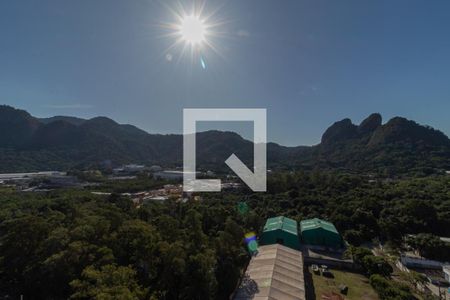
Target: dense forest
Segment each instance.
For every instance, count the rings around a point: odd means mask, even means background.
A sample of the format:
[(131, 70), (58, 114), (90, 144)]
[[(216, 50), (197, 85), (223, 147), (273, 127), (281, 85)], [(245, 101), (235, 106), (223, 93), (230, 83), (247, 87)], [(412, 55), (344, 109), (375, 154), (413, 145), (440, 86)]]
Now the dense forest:
[[(448, 245), (435, 240), (437, 235), (450, 236), (450, 176), (441, 176), (395, 181), (369, 181), (366, 177), (322, 172), (275, 174), (269, 177), (267, 194), (253, 193), (244, 190), (231, 193), (204, 193), (199, 201), (178, 202), (172, 199), (162, 202), (152, 203), (136, 208), (128, 198), (113, 194), (109, 196), (98, 196), (82, 190), (62, 190), (45, 193), (20, 193), (9, 188), (2, 188), (0, 194), (0, 297), (25, 295), (25, 299), (210, 299), (227, 299), (237, 285), (242, 272), (250, 258), (245, 248), (244, 234), (251, 231), (258, 232), (268, 216), (284, 215), (299, 220), (316, 216), (331, 220), (347, 241), (354, 246), (375, 240), (391, 245), (394, 249), (400, 247), (408, 234), (419, 234), (411, 243), (416, 243), (425, 255), (431, 258), (443, 258), (450, 253)], [(387, 282), (375, 272), (370, 271), (373, 264), (370, 257), (366, 263), (374, 286), (382, 286)], [(237, 207), (245, 201), (250, 209), (244, 212)]]

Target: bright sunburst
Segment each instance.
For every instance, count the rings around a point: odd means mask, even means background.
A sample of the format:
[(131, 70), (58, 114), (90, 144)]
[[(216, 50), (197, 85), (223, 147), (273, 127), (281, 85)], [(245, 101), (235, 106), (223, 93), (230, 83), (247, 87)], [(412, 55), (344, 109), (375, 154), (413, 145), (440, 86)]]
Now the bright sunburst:
[(205, 2), (196, 2), (192, 8), (187, 10), (182, 6), (180, 2), (177, 2), (179, 6), (173, 7), (166, 6), (176, 22), (160, 24), (165, 28), (171, 30), (166, 36), (173, 38), (173, 43), (166, 51), (166, 53), (172, 53), (179, 49), (179, 54), (175, 54), (179, 61), (186, 53), (190, 53), (192, 63), (199, 63), (202, 68), (206, 70), (206, 57), (211, 50), (215, 53), (223, 57), (212, 41), (220, 35), (216, 29), (225, 22), (220, 22), (214, 16), (218, 9), (209, 14), (205, 13)]
[(199, 16), (191, 15), (190, 16), (186, 16), (181, 20), (181, 24), (179, 26), (179, 33), (184, 41), (190, 44), (195, 45), (200, 45), (205, 39), (206, 30), (204, 22), (201, 20)]

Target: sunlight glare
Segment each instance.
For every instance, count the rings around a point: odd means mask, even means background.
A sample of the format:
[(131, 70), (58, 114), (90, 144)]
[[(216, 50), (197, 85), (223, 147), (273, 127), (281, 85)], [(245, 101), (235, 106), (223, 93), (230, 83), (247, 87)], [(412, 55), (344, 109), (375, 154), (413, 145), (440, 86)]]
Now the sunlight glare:
[(179, 31), (183, 39), (187, 42), (191, 44), (201, 44), (205, 39), (205, 26), (202, 20), (196, 16), (192, 15), (190, 16), (185, 16), (182, 20), (180, 26)]

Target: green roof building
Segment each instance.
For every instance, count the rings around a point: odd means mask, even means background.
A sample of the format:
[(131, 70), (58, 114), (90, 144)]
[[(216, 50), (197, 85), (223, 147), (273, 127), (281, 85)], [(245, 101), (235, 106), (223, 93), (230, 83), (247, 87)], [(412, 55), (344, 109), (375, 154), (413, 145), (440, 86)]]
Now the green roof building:
[(343, 244), (342, 238), (336, 228), (332, 223), (316, 218), (310, 219), (301, 221), (300, 224), (301, 237), (302, 243), (310, 245), (315, 245), (336, 248), (341, 248)]
[(261, 245), (280, 244), (296, 250), (300, 250), (300, 243), (298, 233), (297, 223), (295, 220), (281, 216), (277, 217), (267, 219), (267, 220), (262, 233), (259, 241)]

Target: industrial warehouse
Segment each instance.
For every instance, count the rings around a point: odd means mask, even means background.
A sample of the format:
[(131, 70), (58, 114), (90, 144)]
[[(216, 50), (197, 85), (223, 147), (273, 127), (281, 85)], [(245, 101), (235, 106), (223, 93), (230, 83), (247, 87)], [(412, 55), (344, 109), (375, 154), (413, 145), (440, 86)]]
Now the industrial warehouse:
[(335, 227), (332, 223), (316, 218), (312, 219), (300, 221), (300, 228), (302, 241), (304, 244), (311, 245), (323, 246), (331, 248), (338, 249), (343, 247), (343, 241), (340, 235)]
[(298, 230), (296, 221), (292, 219), (284, 217), (277, 217), (273, 218), (269, 218), (266, 222), (260, 240), (261, 245), (279, 244), (284, 245), (291, 248), (295, 250), (300, 250), (300, 241), (298, 235)]
[(295, 250), (302, 250), (301, 244), (310, 247), (319, 249), (338, 250), (344, 247), (343, 240), (336, 228), (333, 224), (327, 221), (316, 218), (312, 219), (302, 220), (299, 227), (295, 220), (286, 217), (281, 216), (267, 219), (266, 223), (264, 227), (259, 241), (261, 245), (279, 244), (284, 245)]
[(303, 300), (307, 299), (305, 279), (305, 268), (314, 263), (316, 258), (318, 263), (333, 265), (339, 265), (338, 260), (332, 255), (317, 258), (309, 254), (311, 248), (322, 250), (332, 254), (338, 252), (342, 253), (344, 244), (340, 234), (332, 223), (317, 218), (301, 221), (299, 227), (297, 221), (282, 216), (267, 219), (259, 239), (260, 247), (254, 254), (250, 262), (238, 288), (235, 292), (233, 298), (237, 300), (250, 299), (274, 299)]
[(268, 299), (305, 300), (305, 287), (303, 267), (303, 256), (300, 252), (278, 244), (272, 245), (266, 245), (259, 248), (258, 254), (253, 257), (248, 267), (241, 284), (235, 295), (234, 299), (238, 300), (249, 299)]

